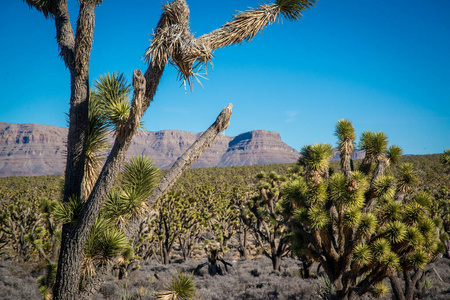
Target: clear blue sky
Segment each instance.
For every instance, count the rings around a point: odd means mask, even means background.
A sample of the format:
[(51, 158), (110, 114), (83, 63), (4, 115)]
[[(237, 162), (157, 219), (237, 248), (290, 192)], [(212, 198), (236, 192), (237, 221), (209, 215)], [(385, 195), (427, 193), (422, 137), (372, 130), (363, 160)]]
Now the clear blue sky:
[[(352, 121), (359, 136), (364, 130), (383, 131), (389, 136), (391, 144), (399, 144), (407, 154), (439, 153), (450, 146), (450, 8), (450, 0), (402, 0), (380, 1), (356, 0), (320, 0), (315, 8), (305, 12), (303, 19), (298, 22), (281, 21), (267, 28), (251, 42), (218, 50), (214, 54), (214, 71), (208, 72), (208, 80), (203, 80), (203, 88), (196, 83), (193, 93), (184, 91), (173, 67), (167, 67), (154, 101), (144, 117), (145, 128), (152, 131), (171, 129), (201, 132), (212, 123), (222, 108), (231, 102), (234, 106), (231, 124), (225, 133), (231, 136), (251, 130), (262, 129), (280, 132), (283, 141), (298, 150), (305, 144), (324, 142), (335, 144), (334, 125), (338, 119), (347, 118)], [(0, 122), (49, 124), (64, 127), (70, 92), (68, 71), (58, 56), (54, 24), (19, 0), (0, 0), (0, 30), (2, 37), (0, 52)], [(149, 43), (150, 35), (160, 16), (162, 0), (106, 0), (97, 10), (97, 15), (90, 69), (91, 82), (100, 74), (108, 72), (123, 72), (130, 82), (133, 69), (147, 69), (141, 57)], [(191, 29), (198, 36), (217, 28), (228, 20), (236, 11), (258, 6), (261, 1), (246, 0), (216, 1), (187, 0), (191, 10)], [(77, 1), (69, 1), (72, 24), (76, 23)]]

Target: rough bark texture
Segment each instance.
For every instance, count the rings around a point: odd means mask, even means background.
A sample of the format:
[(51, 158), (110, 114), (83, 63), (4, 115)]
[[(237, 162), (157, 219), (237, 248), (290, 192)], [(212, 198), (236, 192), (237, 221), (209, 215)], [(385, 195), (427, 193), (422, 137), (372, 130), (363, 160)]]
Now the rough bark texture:
[(133, 78), (134, 94), (132, 105), (126, 128), (120, 136), (117, 136), (113, 147), (94, 187), (89, 197), (84, 206), (81, 214), (74, 224), (64, 225), (67, 230), (63, 238), (58, 266), (58, 273), (54, 295), (54, 299), (75, 299), (78, 292), (81, 265), (86, 239), (92, 226), (100, 211), (100, 209), (109, 191), (113, 185), (125, 160), (125, 155), (142, 115), (142, 106), (145, 87), (145, 80), (142, 74), (139, 70), (135, 70)]
[[(82, 193), (82, 184), (84, 171), (85, 153), (85, 148), (87, 133), (88, 103), (89, 91), (89, 63), (95, 18), (95, 11), (96, 1), (85, 1), (80, 6), (76, 35), (74, 39), (70, 23), (67, 1), (59, 1), (55, 13), (55, 23), (57, 31), (57, 40), (61, 50), (61, 55), (71, 73), (71, 91), (69, 117), (69, 129), (67, 143), (67, 156), (64, 191), (64, 201), (68, 202), (71, 197), (80, 197)], [(61, 247), (54, 292), (54, 299), (74, 299), (78, 288), (79, 278), (83, 249), (79, 249), (76, 244), (80, 236), (74, 229), (70, 223), (63, 226)]]

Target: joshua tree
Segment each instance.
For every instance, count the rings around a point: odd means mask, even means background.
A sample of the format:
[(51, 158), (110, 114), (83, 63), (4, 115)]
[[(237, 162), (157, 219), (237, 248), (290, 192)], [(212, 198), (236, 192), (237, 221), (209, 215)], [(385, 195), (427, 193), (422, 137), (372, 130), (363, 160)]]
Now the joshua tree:
[(223, 270), (219, 263), (223, 264), (225, 271), (229, 271), (228, 270), (227, 266), (232, 266), (232, 264), (225, 261), (221, 255), (225, 252), (220, 242), (216, 242), (210, 243), (207, 241), (204, 249), (208, 257), (208, 262), (204, 263), (198, 265), (194, 271), (194, 274), (198, 274), (198, 273), (204, 266), (208, 266), (208, 271), (209, 275), (213, 276), (218, 275), (223, 275)]
[(448, 149), (446, 149), (442, 155), (441, 160), (441, 161), (445, 166), (450, 167), (450, 148)]
[(424, 197), (429, 197), (422, 194), (413, 195), (408, 189), (413, 180), (410, 166), (404, 166), (398, 180), (383, 174), (389, 164), (396, 161), (401, 149), (396, 146), (388, 147), (387, 137), (382, 133), (365, 132), (362, 136), (360, 145), (367, 153), (361, 165), (361, 171), (353, 171), (350, 156), (353, 151), (355, 136), (352, 124), (347, 119), (337, 122), (336, 131), (341, 158), (342, 173), (328, 174), (329, 170), (328, 159), (331, 155), (331, 145), (319, 144), (303, 147), (299, 162), (304, 168), (303, 176), (286, 183), (283, 188), (284, 200), (282, 205), (285, 214), (290, 217), (290, 222), (293, 233), (293, 251), (320, 262), (336, 291), (337, 299), (353, 299), (368, 292), (381, 297), (388, 289), (382, 282), (384, 278), (395, 275), (398, 270), (405, 272), (423, 268), (439, 251), (439, 238), (436, 232), (436, 225), (430, 217)]
[(280, 189), (286, 178), (273, 172), (267, 175), (263, 171), (256, 176), (260, 180), (257, 185), (259, 195), (255, 196), (249, 203), (249, 209), (253, 217), (249, 225), (253, 232), (258, 245), (261, 247), (264, 255), (271, 259), (274, 272), (279, 272), (281, 265), (281, 259), (289, 253), (289, 242), (290, 234), (288, 229), (286, 216), (281, 213), (281, 193)]
[[(187, 243), (182, 236), (187, 233), (191, 238), (191, 229), (196, 229), (199, 231), (198, 225), (205, 226), (207, 221), (203, 218), (203, 214), (207, 214), (206, 209), (197, 199), (186, 195), (179, 191), (175, 192), (170, 191), (157, 202), (157, 216), (152, 223), (153, 232), (154, 232), (153, 236), (159, 243), (159, 248), (161, 255), (164, 264), (169, 264), (169, 257), (174, 243), (180, 238), (180, 240)], [(185, 243), (181, 243), (181, 247), (189, 247)], [(187, 256), (188, 249), (183, 250)]]
[[(291, 20), (297, 20), (302, 17), (302, 12), (314, 4), (316, 0), (278, 0), (273, 4), (265, 4), (252, 11), (238, 14), (233, 19), (220, 28), (195, 39), (189, 29), (189, 9), (185, 0), (175, 0), (165, 5), (163, 14), (157, 25), (152, 43), (145, 54), (150, 65), (144, 75), (139, 69), (133, 72), (133, 95), (128, 115), (115, 136), (114, 144), (90, 193), (84, 192), (85, 166), (88, 134), (89, 90), (89, 64), (93, 38), (96, 7), (102, 4), (103, 0), (80, 0), (78, 18), (74, 34), (68, 7), (67, 0), (22, 0), (43, 13), (45, 17), (55, 19), (56, 38), (60, 51), (60, 55), (70, 73), (71, 86), (70, 107), (68, 116), (69, 130), (67, 144), (67, 155), (63, 202), (68, 203), (71, 199), (86, 198), (79, 216), (75, 221), (63, 225), (61, 249), (59, 257), (54, 296), (55, 299), (74, 299), (79, 295), (80, 277), (83, 254), (89, 233), (100, 213), (101, 208), (123, 165), (126, 153), (133, 136), (140, 124), (140, 120), (153, 98), (166, 64), (170, 61), (178, 68), (181, 77), (190, 84), (201, 64), (205, 65), (212, 59), (212, 51), (218, 48), (251, 40), (254, 36), (268, 24), (274, 23), (279, 14)], [(211, 143), (217, 135), (227, 127), (231, 111), (231, 106), (223, 111), (216, 121), (161, 180), (161, 184), (147, 201), (149, 208), (167, 190), (180, 175)], [(141, 223), (145, 216), (141, 216), (129, 223), (126, 234), (128, 238), (133, 238), (138, 231)]]

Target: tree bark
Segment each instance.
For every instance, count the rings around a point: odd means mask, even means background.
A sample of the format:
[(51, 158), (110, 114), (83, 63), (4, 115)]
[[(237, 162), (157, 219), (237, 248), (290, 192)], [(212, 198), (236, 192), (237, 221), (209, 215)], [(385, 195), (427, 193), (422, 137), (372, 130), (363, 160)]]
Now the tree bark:
[(281, 257), (277, 255), (273, 255), (271, 259), (272, 261), (273, 270), (276, 272), (280, 272), (281, 270)]
[(403, 289), (402, 289), (400, 281), (397, 275), (396, 274), (389, 277), (391, 284), (392, 290), (394, 295), (393, 299), (396, 300), (405, 300), (404, 293)]
[[(75, 40), (73, 37), (73, 33), (70, 27), (70, 20), (66, 1), (59, 1), (57, 5), (58, 9), (55, 14), (55, 23), (57, 30), (57, 40), (61, 49), (61, 54), (71, 74), (71, 91), (69, 115), (69, 127), (67, 143), (67, 155), (65, 175), (64, 194), (63, 201), (67, 202), (72, 197), (81, 197), (84, 171), (87, 131), (89, 84), (89, 63), (94, 27), (96, 1), (84, 1), (80, 6)], [(78, 289), (83, 249), (77, 246), (78, 240), (84, 236), (74, 231), (73, 224), (63, 224), (62, 239), (54, 292), (54, 299), (74, 299)]]
[(170, 248), (166, 247), (165, 246), (164, 244), (162, 248), (163, 259), (163, 263), (164, 265), (168, 265), (170, 261), (169, 260), (170, 252)]
[(138, 124), (142, 114), (142, 105), (145, 86), (145, 80), (139, 70), (135, 70), (133, 78), (134, 95), (127, 125), (122, 136), (117, 136), (113, 147), (94, 187), (89, 197), (84, 206), (80, 216), (73, 224), (65, 224), (63, 228), (63, 241), (62, 239), (56, 282), (54, 292), (54, 299), (75, 299), (78, 293), (82, 259), (87, 236), (99, 213), (101, 206), (106, 198), (107, 194), (113, 185), (117, 177), (125, 159), (125, 155)]

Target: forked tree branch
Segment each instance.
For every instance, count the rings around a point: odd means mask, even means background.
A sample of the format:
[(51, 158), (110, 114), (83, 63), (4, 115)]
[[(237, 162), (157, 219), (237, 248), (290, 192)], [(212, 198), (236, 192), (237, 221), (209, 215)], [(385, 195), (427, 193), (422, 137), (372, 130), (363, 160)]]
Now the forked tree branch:
[(60, 55), (69, 71), (74, 75), (75, 67), (74, 60), (75, 38), (73, 30), (71, 24), (67, 2), (67, 0), (60, 0), (55, 3), (55, 8), (53, 14), (55, 19), (56, 35), (57, 42), (60, 49)]

